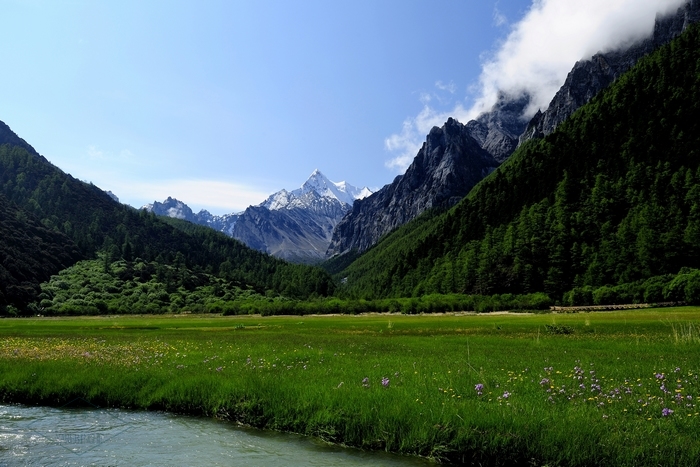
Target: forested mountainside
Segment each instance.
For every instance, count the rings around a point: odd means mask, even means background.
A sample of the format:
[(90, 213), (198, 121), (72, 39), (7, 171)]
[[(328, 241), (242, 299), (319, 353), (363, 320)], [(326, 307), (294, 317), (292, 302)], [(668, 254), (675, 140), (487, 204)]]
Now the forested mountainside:
[(4, 196), (0, 195), (0, 276), (0, 307), (12, 306), (17, 308), (37, 299), (39, 292), (39, 282), (48, 280), (52, 275), (83, 258), (76, 245), (64, 234), (47, 228), (27, 213), (8, 201)]
[[(269, 290), (283, 292), (278, 286), (290, 281), (300, 285), (297, 289), (301, 299), (309, 294), (322, 295), (333, 289), (331, 277), (321, 271), (298, 265), (293, 265), (253, 250), (223, 234), (201, 226), (195, 229), (176, 228), (153, 215), (118, 203), (97, 187), (77, 180), (63, 172), (34, 151), (27, 148), (27, 144), (14, 144), (19, 138), (10, 136), (9, 142), (0, 146), (0, 193), (31, 217), (37, 219), (47, 229), (62, 233), (73, 241), (82, 257), (94, 257), (97, 251), (108, 251), (110, 258), (140, 259), (171, 265), (179, 253), (188, 268), (224, 275), (261, 291)], [(29, 279), (35, 288), (44, 278), (41, 274)], [(7, 218), (1, 218), (0, 223), (7, 225)], [(35, 261), (41, 261), (40, 254), (33, 257)]]
[[(490, 165), (496, 167), (510, 156), (518, 145), (530, 139), (544, 136), (550, 133), (577, 109), (631, 68), (639, 59), (678, 36), (689, 26), (700, 20), (700, 0), (689, 0), (673, 14), (657, 18), (651, 36), (624, 49), (598, 53), (590, 59), (577, 62), (546, 110), (537, 113), (528, 123), (523, 114), (530, 103), (528, 95), (516, 96), (501, 94), (493, 108), (465, 125), (464, 134), (475, 139), (479, 146), (477, 150), (448, 143), (444, 149), (430, 145), (431, 135), (416, 157), (414, 165), (429, 156), (432, 164), (409, 167), (406, 173), (356, 205), (340, 222), (333, 233), (327, 256), (362, 253), (377, 242), (383, 236), (430, 208), (452, 206), (468, 192), (474, 184), (469, 182), (477, 175), (477, 182), (488, 174), (489, 170), (479, 172), (484, 166), (480, 150), (487, 152), (492, 158)], [(448, 133), (446, 125), (432, 130)]]
[(700, 267), (700, 30), (694, 25), (678, 38), (647, 57), (543, 139), (529, 141), (449, 212), (427, 220), (419, 219), (394, 232), (339, 274), (347, 295), (377, 297), (418, 295), (434, 292), (491, 293), (544, 291), (557, 298), (574, 287), (625, 283), (667, 273), (676, 274), (682, 267)]

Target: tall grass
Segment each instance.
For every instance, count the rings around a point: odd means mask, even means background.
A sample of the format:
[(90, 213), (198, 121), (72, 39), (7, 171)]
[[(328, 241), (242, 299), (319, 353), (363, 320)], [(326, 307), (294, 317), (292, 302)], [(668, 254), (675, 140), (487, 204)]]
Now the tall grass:
[(697, 325), (690, 322), (685, 323), (672, 323), (671, 326), (674, 342), (678, 344), (700, 344), (700, 329), (698, 329)]

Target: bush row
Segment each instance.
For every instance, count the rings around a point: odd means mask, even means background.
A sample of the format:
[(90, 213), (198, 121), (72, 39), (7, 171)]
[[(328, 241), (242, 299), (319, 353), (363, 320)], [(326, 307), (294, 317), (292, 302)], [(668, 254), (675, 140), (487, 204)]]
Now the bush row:
[(225, 305), (221, 311), (225, 314), (297, 315), (318, 314), (356, 314), (368, 312), (384, 312), (410, 314), (466, 311), (479, 312), (487, 312), (507, 310), (521, 311), (526, 310), (544, 310), (554, 303), (544, 292), (524, 295), (503, 294), (490, 296), (453, 294), (445, 295), (438, 294), (425, 296), (418, 298), (403, 298), (368, 300), (346, 300), (335, 298), (310, 301), (267, 301), (231, 302)]
[(646, 303), (675, 302), (685, 302), (689, 304), (700, 304), (700, 270), (688, 268), (683, 268), (677, 275), (670, 274), (652, 277), (645, 280), (613, 286), (609, 285), (598, 287), (577, 287), (565, 293), (562, 302), (564, 306), (614, 305), (619, 304)]

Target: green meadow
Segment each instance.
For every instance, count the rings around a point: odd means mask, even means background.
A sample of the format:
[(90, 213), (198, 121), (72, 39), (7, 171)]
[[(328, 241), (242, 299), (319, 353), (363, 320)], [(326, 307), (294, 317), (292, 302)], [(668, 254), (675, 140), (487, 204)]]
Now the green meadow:
[(190, 315), (13, 319), (0, 319), (0, 396), (4, 402), (21, 402), (61, 406), (79, 397), (100, 406), (172, 411), (216, 417), (260, 428), (301, 433), (344, 445), (429, 457), (438, 461), (492, 465), (697, 465), (700, 460), (700, 405), (700, 308), (684, 307), (579, 314), (512, 314), (380, 315), (279, 317)]

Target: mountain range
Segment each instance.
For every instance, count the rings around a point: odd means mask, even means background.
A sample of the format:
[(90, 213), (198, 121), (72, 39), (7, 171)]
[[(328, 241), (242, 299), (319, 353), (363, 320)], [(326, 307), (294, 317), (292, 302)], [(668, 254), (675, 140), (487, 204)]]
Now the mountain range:
[(295, 263), (316, 263), (322, 261), (330, 243), (332, 233), (338, 222), (351, 208), (355, 200), (361, 199), (373, 193), (367, 188), (359, 189), (346, 182), (333, 182), (316, 169), (300, 188), (290, 191), (283, 189), (271, 195), (257, 206), (250, 206), (243, 212), (216, 216), (203, 209), (197, 215), (183, 202), (169, 197), (163, 203), (155, 202), (142, 207), (144, 210), (163, 216), (185, 220), (197, 224), (213, 228), (241, 241), (249, 247)]
[(259, 205), (250, 207), (243, 213), (215, 216), (205, 211), (195, 214), (184, 204), (172, 199), (143, 207), (160, 215), (180, 218), (224, 232), (251, 247), (294, 262), (313, 263), (350, 252), (361, 253), (373, 246), (385, 235), (429, 210), (443, 210), (454, 206), (478, 183), (509, 158), (516, 148), (533, 138), (541, 138), (551, 133), (575, 111), (633, 67), (641, 58), (670, 41), (700, 19), (700, 8), (698, 0), (691, 0), (673, 15), (657, 18), (652, 35), (624, 49), (600, 53), (576, 63), (547, 109), (539, 111), (528, 120), (523, 115), (531, 100), (527, 94), (515, 96), (501, 93), (491, 110), (464, 124), (451, 118), (441, 127), (434, 127), (406, 172), (375, 193), (332, 183), (316, 170), (302, 188), (289, 192), (281, 190)]

